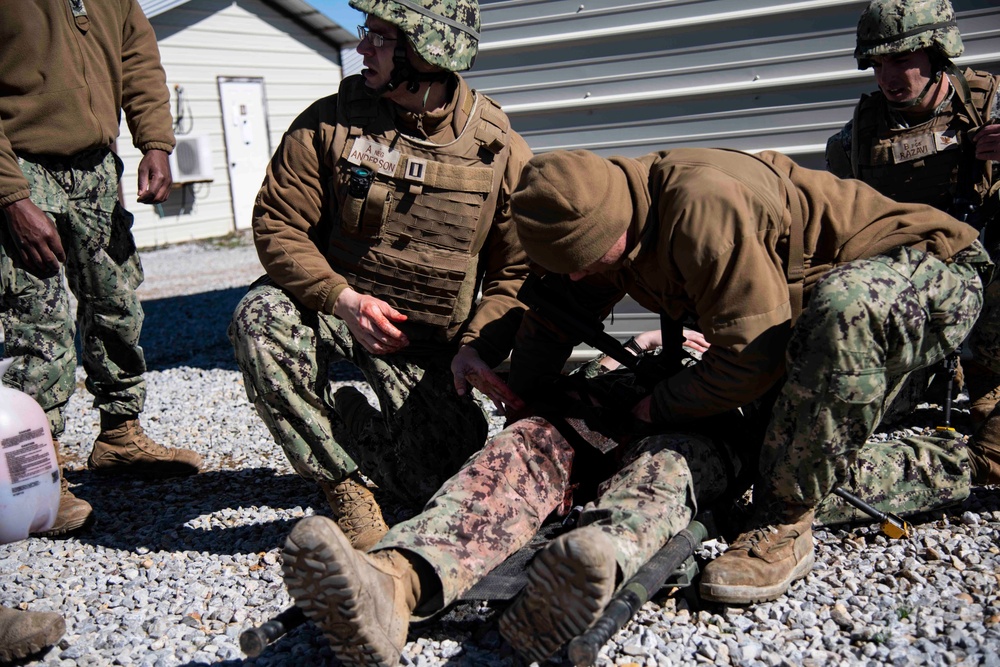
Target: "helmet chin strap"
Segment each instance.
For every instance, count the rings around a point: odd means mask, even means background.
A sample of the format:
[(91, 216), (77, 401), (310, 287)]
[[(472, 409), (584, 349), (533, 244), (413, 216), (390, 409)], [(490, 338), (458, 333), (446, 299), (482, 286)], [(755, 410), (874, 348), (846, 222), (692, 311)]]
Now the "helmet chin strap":
[(936, 69), (933, 76), (923, 88), (919, 95), (911, 100), (904, 102), (894, 102), (886, 100), (889, 106), (893, 109), (903, 111), (920, 105), (933, 87), (941, 81), (942, 73), (942, 69)]
[(378, 97), (387, 92), (391, 92), (397, 89), (401, 84), (406, 83), (407, 92), (415, 93), (419, 90), (420, 84), (424, 82), (446, 82), (452, 74), (447, 71), (419, 72), (411, 65), (407, 57), (405, 47), (398, 46), (394, 49), (393, 60), (394, 67), (387, 83), (374, 92)]

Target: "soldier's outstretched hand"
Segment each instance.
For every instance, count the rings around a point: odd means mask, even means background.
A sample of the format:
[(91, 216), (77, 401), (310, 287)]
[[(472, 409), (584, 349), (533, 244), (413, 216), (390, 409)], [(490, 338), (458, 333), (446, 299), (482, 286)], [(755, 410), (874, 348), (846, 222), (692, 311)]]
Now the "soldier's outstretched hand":
[(334, 315), (344, 321), (356, 340), (368, 351), (375, 354), (387, 354), (400, 351), (409, 344), (408, 337), (392, 323), (407, 321), (407, 316), (397, 311), (384, 301), (373, 296), (360, 294), (351, 288), (346, 288), (340, 294), (335, 304)]
[(475, 387), (492, 401), (500, 415), (507, 415), (509, 411), (516, 411), (524, 408), (524, 403), (480, 357), (476, 349), (464, 344), (458, 351), (453, 359), (451, 366), (456, 391), (460, 395), (466, 395), (471, 387)]
[(67, 259), (56, 227), (46, 214), (29, 199), (21, 199), (6, 206), (3, 210), (6, 214), (9, 229), (19, 252), (24, 269), (37, 277), (44, 279), (58, 274), (60, 267)]

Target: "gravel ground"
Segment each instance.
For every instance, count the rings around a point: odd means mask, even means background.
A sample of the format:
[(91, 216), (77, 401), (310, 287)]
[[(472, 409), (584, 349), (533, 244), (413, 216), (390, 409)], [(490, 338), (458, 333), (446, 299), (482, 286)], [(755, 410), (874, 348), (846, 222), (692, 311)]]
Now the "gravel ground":
[[(58, 645), (26, 665), (140, 665), (153, 667), (219, 665), (321, 665), (335, 662), (320, 633), (309, 624), (296, 629), (256, 659), (244, 659), (238, 645), (239, 632), (272, 616), (291, 603), (280, 578), (280, 545), (294, 523), (303, 516), (327, 512), (321, 493), (295, 475), (248, 402), (224, 332), (230, 313), (247, 286), (260, 272), (255, 253), (244, 236), (218, 243), (187, 244), (144, 252), (147, 281), (142, 290), (147, 316), (142, 338), (149, 365), (149, 396), (143, 418), (147, 430), (161, 442), (192, 447), (206, 457), (205, 472), (190, 479), (128, 483), (98, 479), (83, 465), (97, 430), (97, 416), (82, 385), (69, 406), (64, 446), (70, 456), (68, 477), (77, 495), (93, 503), (98, 522), (80, 537), (57, 541), (34, 539), (0, 547), (0, 605), (58, 612), (66, 618), (68, 631)], [(1000, 495), (996, 488), (980, 488), (959, 508), (922, 517), (912, 540), (888, 541), (873, 526), (817, 531), (817, 567), (780, 600), (747, 608), (701, 607), (686, 595), (658, 596), (601, 653), (598, 664), (644, 667), (675, 665), (1000, 665)], [(461, 605), (446, 617), (411, 630), (403, 663), (418, 666), (517, 665), (496, 630), (494, 608), (477, 603)], [(934, 421), (922, 410), (903, 425), (921, 429)], [(967, 419), (966, 396), (957, 405), (956, 425)], [(712, 557), (723, 545), (708, 541), (699, 556)], [(361, 385), (356, 374), (344, 370), (339, 381)]]

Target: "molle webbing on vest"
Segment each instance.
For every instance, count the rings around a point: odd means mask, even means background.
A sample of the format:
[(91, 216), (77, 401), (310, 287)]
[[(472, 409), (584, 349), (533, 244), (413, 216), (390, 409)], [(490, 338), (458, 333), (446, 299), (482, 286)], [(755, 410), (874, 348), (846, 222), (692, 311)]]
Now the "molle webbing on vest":
[(482, 107), (482, 121), (476, 131), (476, 139), (488, 150), (495, 155), (499, 154), (508, 143), (507, 133), (509, 126), (505, 115), (500, 108), (492, 99), (486, 98), (489, 104)]
[(379, 255), (363, 254), (353, 267), (352, 286), (360, 292), (373, 295), (385, 300), (412, 319), (427, 324), (446, 326), (451, 322), (457, 295), (461, 290), (472, 258), (456, 253), (427, 252), (415, 253), (408, 243), (398, 248), (393, 244), (384, 243)]
[[(967, 104), (965, 98), (965, 87), (961, 81), (953, 82), (952, 112), (936, 116), (929, 121), (913, 128), (893, 129), (888, 126), (888, 107), (881, 93), (863, 96), (856, 110), (852, 143), (852, 165), (855, 176), (888, 197), (903, 202), (928, 204), (947, 211), (959, 189), (958, 179), (964, 152), (973, 150), (967, 132), (975, 127), (976, 119), (970, 117), (969, 107), (977, 111), (978, 117), (987, 117), (989, 105), (996, 91), (993, 76), (967, 72), (969, 99)], [(936, 132), (953, 134), (958, 146), (929, 154), (919, 159), (897, 163), (893, 153), (893, 144), (905, 138), (913, 139), (923, 135), (932, 143)], [(981, 205), (988, 190), (992, 171), (988, 163), (974, 177), (976, 181), (971, 189), (978, 195), (974, 205)]]
[[(460, 167), (453, 165), (429, 161), (411, 156), (405, 156), (397, 166), (393, 178), (419, 184), (436, 189), (478, 193), (485, 195), (491, 192), (493, 180), (493, 168), (480, 168)], [(424, 175), (422, 179), (413, 179), (408, 175), (415, 166), (420, 168)], [(350, 144), (346, 149), (350, 151)]]
[[(341, 234), (332, 234), (328, 255), (334, 268), (358, 291), (381, 298), (408, 317), (410, 322), (446, 328), (469, 317), (475, 295), (477, 255), (487, 237), (496, 209), (498, 190), (506, 169), (509, 123), (494, 101), (469, 91), (471, 100), (467, 123), (458, 138), (444, 146), (398, 133), (393, 127), (386, 104), (378, 104), (356, 87), (341, 86), (339, 106), (351, 133), (341, 146), (332, 146), (338, 163), (334, 185)], [(356, 143), (363, 140), (391, 148), (399, 153), (391, 176), (378, 172), (362, 203), (348, 196), (349, 156)]]

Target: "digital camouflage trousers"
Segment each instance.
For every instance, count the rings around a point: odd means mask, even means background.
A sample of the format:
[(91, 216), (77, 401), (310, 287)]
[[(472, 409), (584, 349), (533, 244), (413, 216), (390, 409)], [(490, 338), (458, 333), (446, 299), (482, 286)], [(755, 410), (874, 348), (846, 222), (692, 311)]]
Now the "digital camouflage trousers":
[[(421, 556), (435, 571), (443, 587), (443, 606), (455, 600), (496, 566), (530, 541), (548, 516), (562, 505), (570, 484), (570, 473), (602, 476), (597, 499), (584, 506), (579, 525), (594, 525), (611, 535), (616, 546), (616, 559), (625, 577), (629, 577), (673, 535), (688, 525), (696, 510), (697, 502), (711, 500), (725, 491), (728, 473), (714, 442), (700, 435), (678, 434), (646, 438), (630, 449), (617, 472), (605, 470), (572, 471), (576, 456), (571, 444), (545, 419), (534, 417), (517, 421), (488, 441), (484, 448), (438, 491), (420, 514), (393, 527), (374, 549), (400, 548)], [(437, 609), (420, 609), (419, 613), (433, 613)]]
[[(120, 205), (117, 188), (123, 167), (119, 157), (106, 148), (66, 158), (19, 158), (19, 165), (30, 185), (30, 199), (55, 222), (67, 259), (58, 276), (40, 280), (21, 268), (18, 252), (5, 224), (0, 226), (0, 320), (5, 336), (4, 355), (16, 358), (2, 381), (31, 395), (46, 412), (54, 437), (64, 431), (64, 408), (75, 388), (76, 351), (74, 346), (75, 330), (79, 328), (86, 387), (94, 397), (94, 406), (110, 414), (133, 415), (141, 413), (145, 399), (145, 359), (139, 341), (144, 312), (135, 291), (144, 278), (131, 230), (133, 216)], [(78, 303), (76, 315), (71, 312), (67, 283)]]
[[(450, 367), (455, 350), (442, 345), (439, 350), (372, 355), (354, 340), (345, 323), (333, 316), (303, 308), (288, 293), (265, 278), (254, 284), (236, 307), (228, 332), (244, 378), (248, 397), (300, 476), (310, 479), (335, 482), (358, 470), (401, 501), (417, 509), (484, 444), (489, 428), (481, 407), (470, 395), (462, 397), (455, 392)], [(331, 365), (345, 359), (360, 369), (377, 396), (380, 410), (358, 400), (359, 396), (335, 396), (329, 373)]]
[[(492, 438), (454, 477), (448, 480), (418, 516), (394, 525), (373, 550), (400, 549), (417, 554), (431, 566), (442, 584), (443, 597), (416, 611), (419, 616), (432, 614), (458, 598), (504, 560), (529, 542), (546, 518), (563, 503), (574, 479), (599, 477), (597, 499), (585, 505), (577, 524), (597, 526), (611, 537), (621, 573), (626, 580), (701, 511), (726, 494), (729, 475), (739, 475), (741, 461), (727, 444), (695, 431), (679, 431), (646, 437), (629, 446), (616, 471), (592, 464), (590, 470), (573, 470), (583, 460), (553, 425), (538, 416), (517, 421)], [(936, 506), (953, 491), (963, 492), (955, 477), (964, 478), (964, 494), (968, 495), (968, 471), (961, 465), (965, 455), (958, 438), (950, 438), (951, 448), (900, 447), (895, 443), (868, 443), (860, 452), (865, 464), (852, 472), (845, 485), (884, 511), (895, 511), (899, 503), (911, 506), (927, 501), (926, 510)], [(816, 519), (821, 525), (860, 518), (837, 498), (821, 507)], [(930, 488), (897, 485), (901, 477), (922, 477)]]
[[(806, 308), (793, 329), (786, 356), (787, 378), (774, 408), (761, 453), (759, 484), (754, 497), (789, 516), (819, 505), (838, 483), (851, 477), (849, 469), (865, 470), (862, 447), (875, 429), (895, 388), (912, 372), (938, 362), (960, 345), (976, 320), (982, 304), (982, 285), (978, 269), (990, 267), (988, 256), (978, 242), (947, 263), (911, 248), (899, 248), (874, 258), (850, 262), (830, 271), (815, 287)], [(924, 443), (924, 453), (946, 451), (958, 454), (950, 438), (918, 438), (896, 444), (903, 451)], [(897, 497), (909, 487), (922, 488), (927, 480), (905, 468), (898, 469), (892, 493)], [(947, 475), (958, 473), (953, 465), (947, 463)]]

